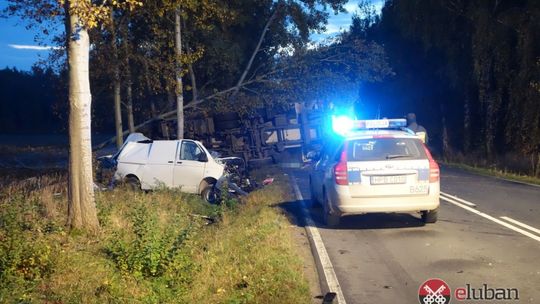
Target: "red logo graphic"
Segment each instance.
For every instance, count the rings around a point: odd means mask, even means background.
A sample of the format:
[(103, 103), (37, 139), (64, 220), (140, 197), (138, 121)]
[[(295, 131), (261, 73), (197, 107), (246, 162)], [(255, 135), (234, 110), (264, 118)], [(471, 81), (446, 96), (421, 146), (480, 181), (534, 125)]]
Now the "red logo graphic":
[(435, 278), (436, 279), (430, 279), (425, 282), (420, 286), (419, 291), (419, 299), (421, 304), (450, 304), (451, 292), (450, 287), (443, 280)]

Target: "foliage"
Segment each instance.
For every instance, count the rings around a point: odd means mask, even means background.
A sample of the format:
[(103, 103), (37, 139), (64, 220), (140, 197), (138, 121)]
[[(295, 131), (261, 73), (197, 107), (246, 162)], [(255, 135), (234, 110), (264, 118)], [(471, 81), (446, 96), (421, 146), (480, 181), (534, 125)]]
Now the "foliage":
[[(189, 261), (189, 257), (184, 256), (185, 246), (194, 231), (193, 223), (184, 224), (180, 216), (175, 216), (171, 221), (168, 226), (164, 227), (159, 225), (158, 215), (149, 208), (149, 205), (144, 203), (135, 207), (130, 217), (132, 221), (132, 230), (113, 233), (110, 243), (107, 247), (107, 251), (116, 264), (119, 269), (124, 272), (130, 273), (137, 277), (142, 277), (146, 278), (163, 276), (166, 271), (174, 261), (178, 262)], [(189, 276), (189, 270), (183, 269), (193, 267), (189, 265), (174, 265), (174, 267), (179, 269), (180, 273), (187, 272), (186, 280)]]
[(81, 231), (65, 232), (63, 215), (66, 211), (65, 177), (44, 177), (6, 185), (0, 193), (0, 303), (131, 303), (135, 302), (154, 303), (309, 303), (309, 291), (302, 274), (302, 264), (294, 250), (287, 220), (274, 205), (290, 200), (288, 186), (277, 178), (276, 185), (251, 193), (244, 202), (220, 206), (207, 205), (199, 197), (165, 189), (148, 193), (134, 192), (123, 189), (97, 193), (96, 198), (101, 229), (99, 236), (89, 235)]
[(540, 112), (539, 93), (534, 85), (540, 78), (537, 62), (540, 55), (540, 45), (537, 38), (539, 23), (534, 21), (540, 14), (539, 1), (399, 1), (386, 2), (380, 20), (366, 29), (353, 29), (357, 34), (385, 45), (390, 63), (397, 75), (393, 81), (368, 86), (364, 92), (369, 101), (380, 105), (386, 115), (403, 115), (408, 112), (416, 112), (420, 122), (426, 125), (433, 138), (434, 148), (447, 155), (459, 154), (472, 155), (477, 154), (491, 162), (496, 162), (507, 154), (519, 154), (528, 167), (523, 173), (540, 175)]

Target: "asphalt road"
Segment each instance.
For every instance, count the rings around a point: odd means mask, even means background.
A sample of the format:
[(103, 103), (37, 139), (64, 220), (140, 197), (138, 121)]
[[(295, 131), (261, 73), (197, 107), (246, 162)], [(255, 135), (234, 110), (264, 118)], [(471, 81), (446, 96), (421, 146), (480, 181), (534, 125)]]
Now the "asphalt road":
[[(322, 208), (311, 206), (309, 199), (308, 172), (299, 170), (291, 172), (297, 182), (310, 214), (319, 230), (347, 303), (419, 303), (418, 291), (421, 284), (431, 278), (442, 278), (452, 289), (452, 303), (540, 303), (540, 229), (540, 188), (471, 174), (457, 169), (442, 168), (441, 191), (458, 199), (442, 199), (438, 223), (425, 226), (416, 214), (371, 214), (345, 217), (337, 228), (328, 229), (322, 223)], [(487, 284), (488, 288), (518, 288), (520, 301), (476, 301), (472, 300), (458, 301), (454, 296), (454, 290), (468, 285), (477, 289)], [(525, 229), (521, 224), (533, 226)]]

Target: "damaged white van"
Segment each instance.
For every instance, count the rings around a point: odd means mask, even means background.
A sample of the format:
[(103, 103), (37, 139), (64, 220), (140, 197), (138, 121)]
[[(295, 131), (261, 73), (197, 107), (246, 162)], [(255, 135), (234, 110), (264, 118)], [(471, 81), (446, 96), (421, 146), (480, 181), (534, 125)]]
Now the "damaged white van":
[(200, 142), (188, 139), (176, 140), (151, 140), (138, 133), (130, 135), (116, 156), (116, 171), (114, 177), (115, 182), (125, 182), (134, 188), (149, 190), (161, 187), (173, 188), (180, 188), (182, 192), (199, 194), (209, 202), (213, 194), (213, 187), (219, 178), (223, 175), (224, 165), (216, 161)]

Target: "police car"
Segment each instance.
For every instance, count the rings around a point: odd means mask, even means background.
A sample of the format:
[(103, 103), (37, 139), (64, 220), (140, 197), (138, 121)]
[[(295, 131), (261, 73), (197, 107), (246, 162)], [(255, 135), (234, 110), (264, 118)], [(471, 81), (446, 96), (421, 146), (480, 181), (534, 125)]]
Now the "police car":
[(420, 212), (424, 223), (436, 223), (439, 208), (440, 174), (438, 165), (425, 144), (415, 133), (405, 127), (406, 119), (358, 120), (354, 121), (344, 117), (333, 120), (334, 130), (343, 136), (335, 136), (327, 140), (310, 175), (310, 188), (313, 202), (323, 205), (325, 223), (329, 226), (338, 225), (342, 215), (372, 213), (399, 213)]

